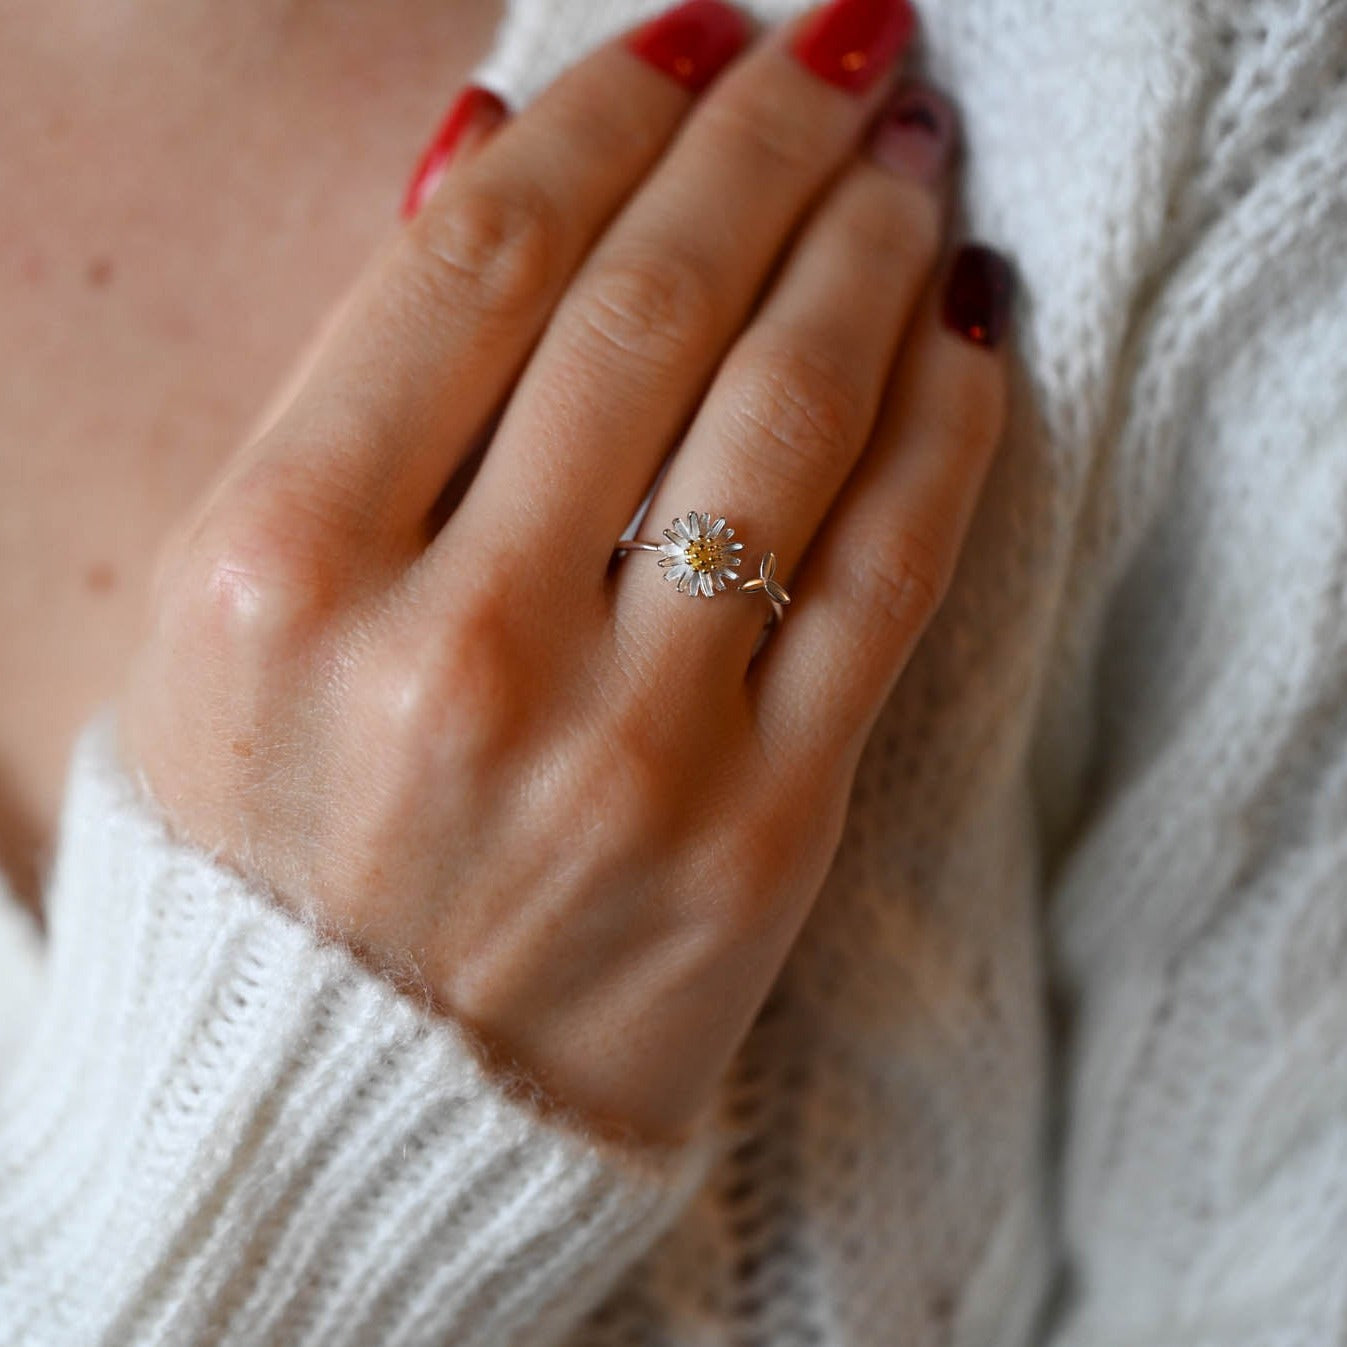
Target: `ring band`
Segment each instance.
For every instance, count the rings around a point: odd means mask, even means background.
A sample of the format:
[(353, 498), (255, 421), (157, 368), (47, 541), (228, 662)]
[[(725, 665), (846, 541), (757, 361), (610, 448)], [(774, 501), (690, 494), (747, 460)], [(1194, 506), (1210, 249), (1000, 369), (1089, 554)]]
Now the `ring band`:
[[(621, 540), (614, 547), (615, 555), (630, 551), (649, 551), (661, 554), (659, 562), (668, 580), (681, 592), (693, 597), (714, 595), (727, 589), (727, 582), (738, 578), (743, 544), (733, 540), (735, 532), (722, 517), (713, 518), (708, 512), (689, 512), (686, 516), (675, 519), (670, 528), (663, 530), (666, 542), (660, 543), (631, 539)], [(747, 593), (762, 592), (773, 609), (769, 624), (780, 622), (791, 597), (775, 578), (776, 555), (768, 551), (761, 557), (758, 577), (739, 583), (736, 592)]]

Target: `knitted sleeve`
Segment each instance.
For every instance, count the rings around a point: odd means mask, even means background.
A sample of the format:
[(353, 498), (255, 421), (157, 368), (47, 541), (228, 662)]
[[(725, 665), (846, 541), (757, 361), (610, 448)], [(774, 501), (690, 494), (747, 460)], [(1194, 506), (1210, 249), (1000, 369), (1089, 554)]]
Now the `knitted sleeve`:
[[(1081, 568), (1107, 567), (1089, 677), (1096, 742), (1085, 810), (1052, 878), (1052, 931), (1065, 993), (1062, 1314), (1052, 1347), (1242, 1347), (1340, 1344), (1347, 1324), (1347, 348), (1347, 16), (1338, 5), (1228, 6), (1210, 44), (1222, 57), (1173, 151), (1177, 175), (1147, 300), (1133, 316), (1113, 450), (1099, 460), (1102, 508), (1082, 525)], [(1082, 604), (1071, 621), (1095, 622)]]
[(0, 1340), (8, 1347), (309, 1347), (500, 1347), (554, 1343), (659, 1236), (703, 1180), (714, 1146), (707, 1126), (682, 1148), (642, 1151), (592, 1139), (567, 1119), (535, 1112), (522, 1085), (488, 1074), (456, 1025), (430, 1015), (203, 854), (172, 841), (149, 803), (117, 764), (112, 713), (107, 709), (85, 727), (72, 761), (48, 906), (49, 946), (25, 1044), (0, 1081)]

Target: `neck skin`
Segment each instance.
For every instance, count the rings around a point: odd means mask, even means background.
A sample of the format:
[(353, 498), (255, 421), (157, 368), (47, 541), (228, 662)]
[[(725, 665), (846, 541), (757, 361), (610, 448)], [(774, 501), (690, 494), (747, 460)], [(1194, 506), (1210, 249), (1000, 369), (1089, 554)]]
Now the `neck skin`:
[(251, 0), (223, 5), (217, 0), (111, 0), (51, 0), (42, 6), (29, 7), (5, 20), (6, 32), (20, 27), (23, 35), (43, 34), (52, 45), (71, 49), (92, 41), (145, 52), (154, 48), (171, 49), (186, 57), (231, 53), (238, 57), (275, 53), (286, 48), (306, 52), (343, 45), (350, 57), (378, 65), (397, 52), (433, 38), (441, 58), (445, 53), (444, 41), (481, 53), (503, 11), (503, 0), (384, 0), (374, 5), (365, 0)]

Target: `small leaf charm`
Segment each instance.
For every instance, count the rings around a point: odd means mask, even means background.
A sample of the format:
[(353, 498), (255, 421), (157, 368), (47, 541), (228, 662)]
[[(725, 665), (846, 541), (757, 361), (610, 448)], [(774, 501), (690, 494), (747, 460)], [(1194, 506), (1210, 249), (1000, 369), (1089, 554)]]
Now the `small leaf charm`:
[(790, 603), (790, 598), (786, 591), (774, 578), (776, 569), (776, 555), (772, 552), (768, 552), (761, 558), (759, 577), (742, 583), (740, 589), (744, 592), (755, 592), (760, 590), (766, 593), (768, 597), (783, 606)]

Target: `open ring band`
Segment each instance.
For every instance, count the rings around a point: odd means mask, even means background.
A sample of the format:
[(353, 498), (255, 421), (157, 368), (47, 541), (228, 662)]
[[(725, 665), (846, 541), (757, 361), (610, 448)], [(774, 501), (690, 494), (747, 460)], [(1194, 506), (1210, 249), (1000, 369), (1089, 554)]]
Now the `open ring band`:
[[(661, 543), (639, 540), (621, 540), (615, 545), (614, 552), (649, 551), (661, 554), (659, 562), (668, 580), (681, 592), (693, 596), (711, 596), (727, 589), (727, 582), (738, 579), (743, 544), (734, 540), (734, 531), (722, 517), (714, 517), (709, 513), (690, 512), (685, 516), (674, 520), (671, 528), (663, 530), (666, 542)], [(758, 577), (738, 583), (735, 593), (763, 593), (771, 604), (772, 612), (769, 625), (780, 621), (791, 598), (775, 578), (776, 555), (769, 551), (761, 557)]]

